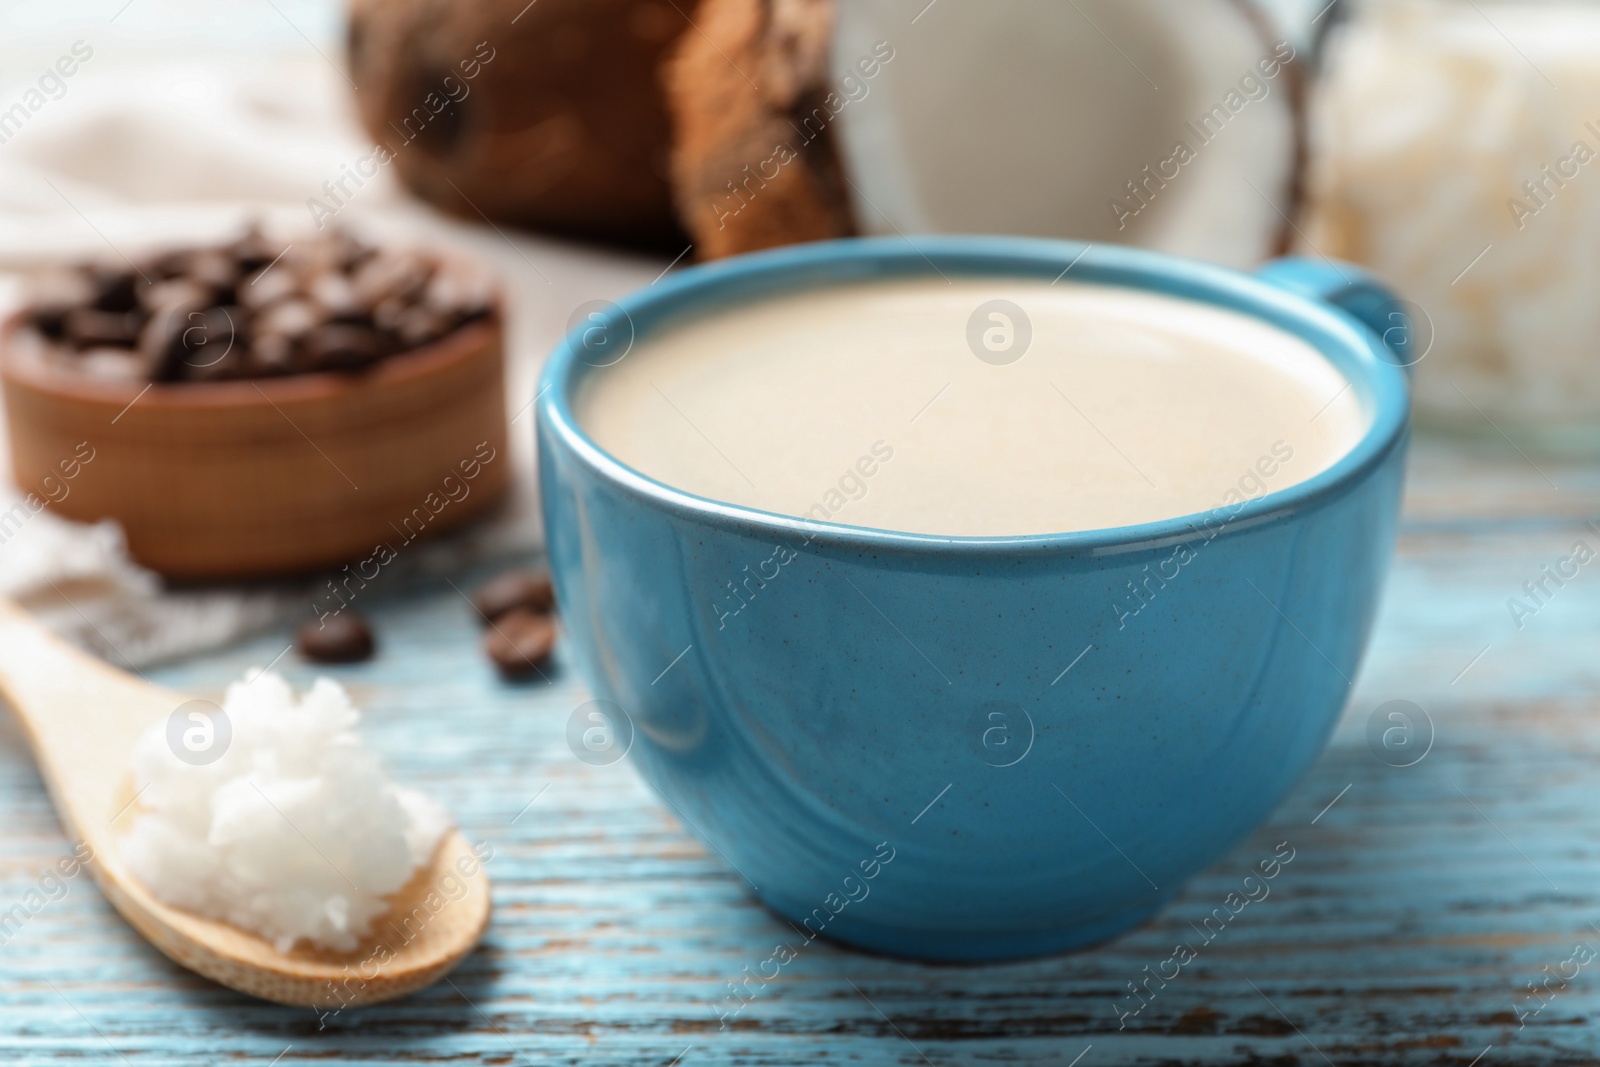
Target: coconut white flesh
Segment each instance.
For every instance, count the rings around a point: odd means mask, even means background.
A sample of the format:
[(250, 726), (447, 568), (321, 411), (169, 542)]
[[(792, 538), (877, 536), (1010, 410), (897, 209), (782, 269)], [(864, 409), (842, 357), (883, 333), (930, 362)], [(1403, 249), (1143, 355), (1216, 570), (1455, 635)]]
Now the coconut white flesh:
[[(858, 222), (867, 233), (999, 232), (1125, 243), (1247, 268), (1267, 257), (1285, 222), (1296, 121), (1283, 71), (1270, 78), (1261, 71), (1276, 49), (1231, 0), (934, 0), (842, 0), (838, 10), (831, 62), (838, 114), (834, 117)], [(860, 64), (882, 40), (894, 48), (893, 58), (868, 79)], [(1178, 163), (1180, 143), (1193, 157)]]
[(131, 762), (142, 813), (120, 845), (129, 870), (161, 901), (261, 935), (285, 953), (301, 941), (343, 953), (355, 949), (389, 907), (388, 897), (401, 889), (432, 856), (451, 823), (447, 814), (423, 794), (397, 786), (358, 733), (359, 714), (340, 685), (323, 677), (299, 700), (281, 676), (254, 670), (229, 687), (222, 711), (231, 731), (218, 758), (197, 764), (179, 756), (164, 720), (152, 726), (139, 740)]
[(1596, 340), (1600, 332), (1600, 61), (1600, 8), (1589, 4), (1444, 3), (1412, 0), (1375, 6), (1370, 15), (1345, 26), (1334, 39), (1318, 108), (1316, 198), (1303, 229), (1317, 248), (1369, 264), (1421, 309), (1414, 386), (1419, 408), (1430, 417), (1496, 436), (1485, 417), (1522, 445), (1532, 436), (1547, 448), (1591, 450), (1600, 423), (1600, 375), (1596, 374)]

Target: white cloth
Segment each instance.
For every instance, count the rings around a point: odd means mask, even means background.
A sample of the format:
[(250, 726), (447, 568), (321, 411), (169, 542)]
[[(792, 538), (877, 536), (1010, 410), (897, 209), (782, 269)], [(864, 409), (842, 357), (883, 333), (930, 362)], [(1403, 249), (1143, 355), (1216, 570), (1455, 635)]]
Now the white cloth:
[[(94, 51), (0, 146), (0, 309), (17, 299), (18, 275), (45, 263), (84, 256), (130, 257), (154, 245), (194, 241), (236, 232), (252, 219), (300, 230), (314, 225), (306, 201), (373, 146), (358, 125), (325, 10), (310, 40), (282, 31), (270, 45), (185, 41), (169, 1), (137, 0), (111, 31), (102, 19), (83, 28), (31, 28), (0, 45), (0, 110), (39, 99), (26, 93), (79, 40)], [(409, 198), (392, 173), (382, 173), (359, 190), (337, 219), (364, 233), (447, 246), (480, 258), (502, 275), (509, 295), (509, 400), (516, 488), (501, 514), (413, 554), (389, 581), (398, 585), (420, 572), (436, 573), (537, 548), (539, 535), (533, 477), (531, 398), (539, 365), (580, 303), (615, 296), (652, 281), (667, 264), (447, 218)], [(171, 590), (128, 560), (115, 525), (91, 527), (62, 520), (45, 509), (0, 547), (0, 594), (17, 599), (59, 632), (113, 661), (141, 666), (221, 644), (310, 612), (318, 582)], [(17, 499), (0, 433), (0, 515)], [(163, 18), (177, 37), (144, 34), (140, 27)]]

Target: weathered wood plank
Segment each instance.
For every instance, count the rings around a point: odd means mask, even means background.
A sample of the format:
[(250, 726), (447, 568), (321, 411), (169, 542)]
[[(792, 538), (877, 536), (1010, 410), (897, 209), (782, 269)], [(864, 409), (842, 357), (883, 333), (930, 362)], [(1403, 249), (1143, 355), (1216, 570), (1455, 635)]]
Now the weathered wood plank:
[[(505, 688), (481, 659), (465, 604), (445, 583), (385, 591), (371, 602), (385, 650), (374, 664), (336, 670), (369, 710), (368, 730), (399, 773), (449, 804), (470, 837), (493, 843), (498, 915), (486, 945), (447, 983), (402, 1003), (329, 1018), (252, 1002), (183, 972), (143, 945), (82, 880), (0, 949), (0, 1063), (248, 1063), (520, 1063), (719, 1064), (1063, 1064), (1141, 1063), (1462, 1064), (1600, 1062), (1600, 965), (1588, 964), (1519, 1030), (1516, 1013), (1540, 1005), (1524, 989), (1571, 956), (1573, 943), (1600, 944), (1600, 714), (1600, 566), (1584, 568), (1518, 629), (1505, 601), (1581, 538), (1600, 548), (1584, 521), (1600, 515), (1599, 472), (1424, 445), (1413, 470), (1404, 538), (1368, 661), (1331, 747), (1273, 819), (1144, 928), (1091, 952), (995, 967), (924, 967), (812, 944), (723, 1029), (725, 986), (793, 933), (744, 894), (739, 878), (684, 834), (626, 766), (589, 768), (566, 751), (565, 718), (584, 696), (572, 674), (558, 667), (551, 685)], [(0, 735), (0, 906), (22, 898), (67, 845), (10, 725)], [(1365, 732), (1372, 709), (1393, 698), (1414, 701), (1433, 719), (1434, 746), (1415, 767), (1391, 768), (1369, 750)], [(273, 659), (285, 641), (280, 633), (160, 672), (160, 682), (212, 696), (248, 665)], [(1208, 941), (1197, 929), (1281, 841), (1296, 850), (1261, 901), (1247, 905)], [(1161, 969), (1181, 940), (1198, 951), (1119, 1031), (1119, 1011), (1139, 1006), (1125, 985)], [(315, 673), (289, 656), (283, 663), (299, 683)]]

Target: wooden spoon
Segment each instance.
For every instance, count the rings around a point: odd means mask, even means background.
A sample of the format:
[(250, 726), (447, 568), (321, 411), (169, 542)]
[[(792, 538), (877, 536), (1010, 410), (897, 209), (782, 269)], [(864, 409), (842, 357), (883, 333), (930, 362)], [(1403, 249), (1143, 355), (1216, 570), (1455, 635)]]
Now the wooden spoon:
[(119, 856), (117, 842), (138, 812), (129, 765), (135, 742), (150, 725), (164, 720), (188, 699), (111, 667), (49, 634), (14, 604), (0, 598), (0, 693), (22, 723), (65, 832), (93, 850), (87, 868), (108, 900), (131, 925), (174, 961), (222, 984), (260, 998), (290, 1005), (335, 1008), (385, 1001), (427, 986), (451, 970), (479, 942), (491, 916), (489, 878), (467, 841), (454, 830), (443, 839), (431, 863), (391, 899), (391, 912), (375, 924), (379, 931), (349, 954), (299, 948), (284, 954), (255, 934), (163, 904), (129, 874)]

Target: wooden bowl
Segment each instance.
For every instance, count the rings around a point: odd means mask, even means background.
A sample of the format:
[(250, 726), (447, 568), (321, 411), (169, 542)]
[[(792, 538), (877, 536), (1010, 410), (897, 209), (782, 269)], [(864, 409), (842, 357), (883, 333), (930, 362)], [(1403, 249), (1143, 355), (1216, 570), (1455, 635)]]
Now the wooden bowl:
[[(19, 316), (0, 326), (0, 363), (15, 482), (31, 496), (24, 513), (41, 503), (58, 516), (88, 522), (111, 518), (122, 524), (132, 558), (163, 575), (183, 579), (247, 578), (307, 572), (353, 562), (364, 579), (415, 539), (457, 526), (495, 504), (509, 485), (502, 331), (499, 314), (356, 374), (320, 373), (261, 380), (141, 385), (97, 381), (47, 363), (36, 346), (19, 342)], [(0, 542), (10, 537), (25, 516), (0, 513)]]

